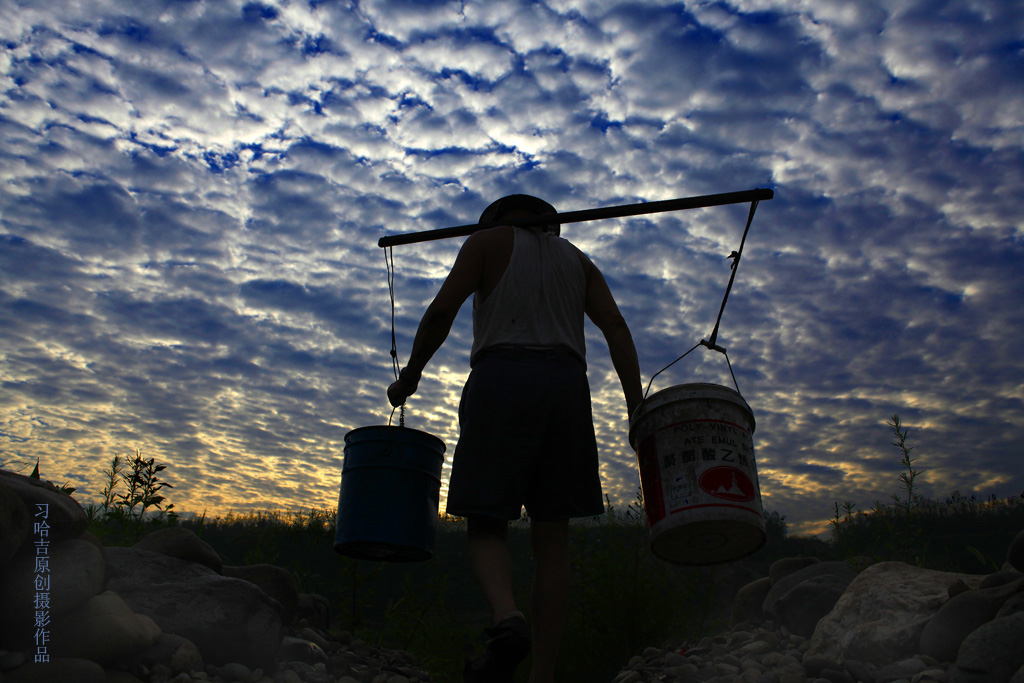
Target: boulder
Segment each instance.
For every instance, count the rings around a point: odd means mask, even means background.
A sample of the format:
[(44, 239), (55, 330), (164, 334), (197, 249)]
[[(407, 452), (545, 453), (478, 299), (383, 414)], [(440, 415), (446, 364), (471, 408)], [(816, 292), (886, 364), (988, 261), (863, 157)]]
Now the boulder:
[(769, 569), (769, 577), (773, 585), (783, 578), (797, 571), (814, 564), (818, 564), (820, 560), (814, 557), (791, 557), (777, 560), (773, 562)]
[(1024, 530), (1021, 530), (1014, 538), (1008, 547), (1007, 554), (1007, 563), (1013, 568), (1020, 572), (1024, 572)]
[(1024, 574), (1014, 569), (1010, 569), (999, 571), (989, 575), (983, 580), (979, 587), (983, 589), (1004, 585), (1018, 580), (1024, 578)]
[(732, 623), (736, 624), (745, 621), (757, 623), (763, 622), (766, 618), (762, 607), (765, 599), (771, 587), (771, 577), (764, 577), (749, 583), (738, 591), (733, 601), (731, 616)]
[(880, 562), (867, 568), (854, 579), (829, 613), (819, 621), (810, 639), (806, 655), (828, 657), (836, 661), (849, 659), (881, 665), (901, 660), (916, 654), (921, 634), (927, 622), (948, 599), (947, 589), (957, 578), (976, 588), (985, 577), (923, 569), (900, 562)]
[[(774, 581), (765, 598), (762, 608), (766, 615), (778, 621), (798, 635), (810, 636), (818, 620), (830, 611), (843, 592), (856, 576), (855, 570), (844, 562), (820, 562), (809, 564)], [(785, 597), (799, 586), (799, 590), (790, 597)]]
[(952, 683), (1003, 683), (1009, 681), (1024, 664), (1024, 649), (1021, 645), (1024, 632), (1024, 613), (1018, 613), (1005, 617), (996, 619), (977, 628), (966, 637), (960, 647), (951, 676)]
[(1024, 592), (1018, 592), (1007, 599), (1003, 604), (995, 616), (996, 619), (1000, 618), (1024, 611)]
[(29, 513), (31, 522), (37, 521), (38, 505), (46, 505), (47, 523), (49, 527), (49, 537), (51, 541), (76, 538), (85, 530), (87, 523), (87, 514), (79, 503), (70, 496), (61, 492), (48, 482), (0, 469), (0, 481), (7, 485), (22, 501)]
[(330, 625), (330, 602), (328, 598), (322, 595), (316, 594), (300, 593), (297, 600), (296, 619), (304, 619), (309, 626), (323, 630), (327, 630)]
[(282, 620), (284, 624), (290, 624), (295, 617), (298, 601), (298, 582), (292, 573), (285, 569), (269, 564), (259, 564), (238, 567), (232, 566), (223, 566), (223, 575), (248, 581), (262, 589), (266, 594), (280, 603), (282, 608)]
[[(966, 584), (963, 580), (957, 579), (948, 586), (947, 591), (948, 597), (952, 599), (958, 595), (971, 590), (970, 586)], [(979, 586), (980, 587), (984, 587), (984, 582)]]
[(106, 666), (136, 656), (150, 647), (160, 637), (160, 628), (148, 617), (134, 613), (120, 596), (109, 590), (92, 598), (79, 608), (54, 618), (51, 640), (51, 651), (58, 657), (87, 659)]
[(977, 628), (993, 619), (1007, 600), (1014, 595), (1024, 591), (1024, 577), (1014, 582), (987, 588), (983, 587), (960, 594), (945, 603), (925, 626), (921, 635), (919, 652), (942, 662), (950, 662), (955, 661), (961, 644), (967, 636)]
[(20, 547), (29, 537), (32, 528), (29, 511), (21, 499), (12, 488), (0, 480), (0, 569), (12, 559)]
[(207, 663), (220, 666), (229, 662), (238, 662), (266, 668), (271, 665), (282, 638), (281, 606), (251, 582), (220, 575), (203, 565), (136, 548), (113, 548), (107, 548), (109, 588), (117, 592), (134, 611), (151, 617), (165, 632), (179, 635), (193, 642)]
[(183, 527), (170, 527), (151, 532), (135, 544), (135, 548), (159, 553), (171, 557), (203, 565), (218, 573), (222, 573), (222, 560), (216, 551), (192, 531)]
[[(5, 606), (0, 616), (0, 633), (5, 638), (19, 639), (29, 629), (34, 620), (37, 581), (43, 581), (40, 587), (49, 593), (49, 609), (51, 617), (76, 609), (101, 592), (105, 573), (103, 555), (96, 546), (86, 540), (72, 539), (55, 542), (50, 546), (48, 555), (37, 557), (33, 548), (24, 550), (0, 572), (0, 605)], [(49, 573), (41, 573), (44, 565)]]
[(853, 578), (824, 575), (800, 582), (774, 603), (774, 613), (780, 622), (794, 634), (805, 638), (811, 636), (819, 620), (829, 613)]

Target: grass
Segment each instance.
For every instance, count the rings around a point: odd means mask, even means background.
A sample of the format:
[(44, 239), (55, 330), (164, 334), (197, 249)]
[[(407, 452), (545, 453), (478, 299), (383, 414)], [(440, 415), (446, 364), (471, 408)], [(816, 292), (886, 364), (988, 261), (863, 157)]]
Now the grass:
[(910, 453), (914, 449), (906, 443), (910, 434), (897, 415), (892, 415), (888, 425), (894, 436), (893, 445), (899, 448), (903, 470), (899, 477), (901, 493), (891, 495), (892, 504), (886, 505), (876, 501), (869, 511), (855, 511), (856, 504), (850, 501), (833, 503), (832, 545), (838, 556), (852, 561), (858, 568), (884, 560), (899, 560), (922, 567), (955, 572), (976, 573), (996, 571), (1001, 567), (1009, 543), (1024, 526), (1024, 495), (1002, 499), (991, 496), (982, 500), (973, 494), (968, 497), (956, 490), (942, 501), (929, 500), (915, 492), (915, 480), (924, 470), (916, 469)]

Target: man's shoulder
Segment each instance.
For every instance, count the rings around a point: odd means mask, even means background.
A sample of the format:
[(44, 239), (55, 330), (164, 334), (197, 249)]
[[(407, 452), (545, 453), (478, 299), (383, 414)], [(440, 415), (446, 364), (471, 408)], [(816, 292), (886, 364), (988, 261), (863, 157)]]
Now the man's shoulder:
[(474, 232), (466, 242), (474, 241), (480, 244), (494, 243), (504, 241), (510, 238), (514, 233), (515, 228), (512, 226), (498, 226)]

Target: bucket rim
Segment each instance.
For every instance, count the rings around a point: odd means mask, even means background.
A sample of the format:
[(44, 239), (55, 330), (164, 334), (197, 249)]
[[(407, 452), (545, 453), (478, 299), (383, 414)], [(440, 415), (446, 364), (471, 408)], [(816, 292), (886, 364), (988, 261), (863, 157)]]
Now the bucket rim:
[[(753, 411), (742, 395), (737, 390), (721, 384), (699, 383), (685, 383), (664, 388), (645, 398), (630, 418), (628, 437), (630, 444), (634, 445), (634, 436), (636, 428), (643, 418), (654, 410), (665, 405), (683, 399), (678, 394), (690, 392), (695, 394), (687, 398), (714, 398), (733, 402), (745, 410), (750, 419), (750, 433), (754, 434), (756, 423)], [(701, 396), (701, 392), (718, 394), (713, 396)]]
[(344, 438), (344, 443), (348, 444), (351, 436), (358, 434), (368, 434), (374, 432), (381, 432), (380, 437), (390, 440), (390, 437), (405, 436), (418, 440), (433, 442), (440, 446), (440, 451), (443, 455), (447, 450), (447, 446), (444, 441), (440, 438), (427, 432), (403, 426), (387, 425), (370, 425), (361, 427), (355, 428), (347, 432)]

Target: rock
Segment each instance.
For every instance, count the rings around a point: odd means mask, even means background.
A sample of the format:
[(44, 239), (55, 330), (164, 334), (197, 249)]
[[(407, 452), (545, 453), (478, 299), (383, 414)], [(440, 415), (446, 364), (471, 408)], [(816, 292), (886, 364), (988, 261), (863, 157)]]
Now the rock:
[(59, 682), (90, 683), (106, 683), (106, 675), (103, 668), (96, 662), (84, 659), (65, 659), (54, 659), (50, 662), (37, 664), (33, 663), (5, 673), (3, 679), (3, 683), (55, 683)]
[(771, 587), (771, 580), (768, 576), (749, 583), (738, 591), (733, 601), (731, 616), (732, 623), (736, 624), (745, 621), (749, 621), (759, 623), (766, 618), (762, 608), (766, 596)]
[(910, 680), (917, 674), (925, 670), (927, 666), (923, 660), (917, 657), (909, 657), (882, 667), (878, 674), (878, 678), (883, 681)]
[(887, 664), (916, 654), (921, 634), (927, 622), (947, 600), (947, 587), (958, 578), (970, 586), (978, 586), (983, 577), (917, 568), (901, 562), (882, 562), (867, 568), (856, 577), (839, 599), (830, 613), (819, 621), (809, 642), (807, 656), (819, 655), (837, 660), (850, 659), (873, 664)]
[(996, 614), (995, 618), (1000, 618), (1024, 611), (1024, 592), (1018, 592), (1007, 599)]
[(222, 572), (222, 560), (215, 550), (192, 531), (182, 527), (170, 527), (157, 530), (147, 535), (135, 544), (135, 548), (159, 553), (171, 557), (203, 565), (218, 573)]
[(824, 657), (804, 657), (802, 661), (803, 666), (807, 675), (816, 677), (821, 676), (821, 672), (828, 669), (841, 671), (842, 667), (839, 663)]
[(107, 665), (135, 657), (150, 647), (159, 638), (160, 630), (153, 620), (143, 615), (134, 614), (121, 597), (109, 590), (92, 598), (78, 609), (60, 616), (54, 620), (51, 639), (51, 650), (56, 656), (85, 659)]
[(293, 574), (287, 570), (270, 564), (258, 564), (238, 567), (230, 566), (223, 566), (223, 575), (244, 580), (257, 585), (266, 594), (280, 603), (282, 608), (282, 622), (289, 625), (296, 614), (298, 599), (298, 584)]
[(0, 569), (13, 558), (21, 546), (29, 537), (32, 526), (28, 509), (15, 491), (0, 479)]
[(952, 674), (952, 683), (1002, 683), (1009, 680), (1024, 664), (1024, 649), (1021, 645), (1024, 632), (1024, 613), (1017, 613), (1007, 617), (996, 619), (981, 626), (968, 635), (961, 645)]
[(844, 662), (845, 669), (855, 680), (869, 682), (875, 680), (875, 674), (872, 666), (858, 660), (849, 659)]
[(328, 639), (330, 635), (325, 632), (320, 632), (315, 629), (308, 627), (299, 630), (298, 637), (308, 640), (316, 644), (320, 647), (325, 650), (329, 648)]
[(817, 562), (809, 565), (783, 576), (772, 582), (772, 587), (766, 596), (763, 606), (764, 612), (769, 616), (773, 615), (774, 603), (799, 583), (806, 580), (823, 576), (836, 576), (852, 580), (856, 575), (855, 571), (844, 562)]
[(78, 538), (81, 540), (91, 543), (98, 549), (103, 557), (105, 564), (105, 553), (106, 549), (100, 540), (90, 532), (84, 531)]
[(773, 562), (769, 569), (769, 577), (772, 584), (776, 583), (783, 578), (797, 571), (821, 562), (818, 558), (810, 557), (792, 557), (777, 560)]
[(12, 652), (8, 652), (0, 650), (0, 672), (20, 667), (26, 662), (27, 658), (25, 653), (20, 651)]
[[(134, 675), (126, 671), (115, 669), (110, 669), (106, 671), (106, 678), (105, 683), (145, 683)], [(185, 682), (179, 681), (176, 683), (183, 683)], [(191, 682), (190, 677), (188, 682)]]
[(327, 655), (319, 645), (313, 642), (301, 638), (291, 637), (285, 637), (278, 653), (278, 658), (283, 661), (300, 661), (309, 664), (315, 664), (319, 662), (327, 662)]
[(820, 677), (829, 683), (856, 683), (856, 680), (846, 671), (841, 668), (837, 669), (827, 668), (820, 671)]
[(800, 582), (775, 602), (774, 613), (780, 622), (793, 633), (805, 637), (810, 637), (820, 619), (830, 612), (845, 590), (852, 578), (827, 575)]
[(236, 662), (231, 662), (226, 664), (221, 668), (220, 675), (227, 681), (241, 683), (250, 683), (253, 679), (253, 673), (246, 665)]
[(948, 586), (947, 591), (947, 595), (952, 599), (958, 595), (971, 590), (971, 587), (966, 584), (963, 580), (957, 579)]
[[(856, 576), (856, 572), (844, 562), (811, 563), (774, 581), (765, 598), (762, 608), (766, 615), (779, 621), (791, 629), (801, 629), (799, 635), (810, 636), (817, 621), (830, 611), (839, 597)], [(791, 598), (783, 600), (786, 595), (802, 583), (807, 583)]]
[[(22, 552), (0, 572), (0, 602), (4, 607), (0, 617), (0, 634), (5, 639), (23, 639), (34, 621), (37, 576), (41, 577), (50, 595), (49, 608), (52, 617), (78, 608), (102, 590), (105, 573), (105, 566), (101, 552), (91, 543), (85, 540), (71, 539), (56, 542), (50, 546), (48, 556), (36, 558), (34, 550)], [(48, 574), (37, 573), (37, 563), (45, 559)]]
[(323, 630), (327, 630), (330, 625), (330, 603), (329, 599), (322, 595), (305, 593), (298, 594), (296, 613), (296, 619), (305, 619), (308, 625)]
[(37, 504), (48, 505), (46, 522), (49, 526), (49, 539), (53, 541), (76, 538), (85, 530), (87, 523), (87, 514), (79, 503), (70, 496), (59, 491), (48, 482), (0, 469), (0, 481), (7, 485), (22, 501), (30, 515), (30, 523), (37, 521), (36, 515), (39, 511)]
[(940, 661), (950, 662), (955, 660), (961, 644), (967, 635), (983, 624), (992, 620), (1009, 597), (1024, 591), (1024, 577), (1012, 583), (986, 588), (979, 588), (956, 596), (943, 605), (925, 626), (921, 635), (919, 651)]
[(984, 579), (978, 588), (990, 588), (1004, 585), (1018, 580), (1024, 578), (1024, 574), (1014, 569), (1002, 570), (995, 573), (991, 574)]
[(1014, 537), (1009, 546), (1007, 552), (1007, 561), (1016, 571), (1024, 572), (1024, 529)]
[(120, 594), (134, 611), (150, 616), (164, 631), (185, 637), (194, 643), (206, 661), (219, 666), (232, 661), (267, 668), (272, 662), (282, 640), (282, 624), (279, 604), (250, 582), (220, 575), (203, 565), (136, 548), (108, 548), (108, 586)]
[(151, 668), (159, 664), (167, 666), (170, 672), (175, 675), (188, 672), (194, 670), (199, 671), (204, 669), (204, 663), (201, 654), (195, 644), (186, 638), (178, 635), (163, 632), (160, 637), (152, 646), (137, 657), (136, 663)]

